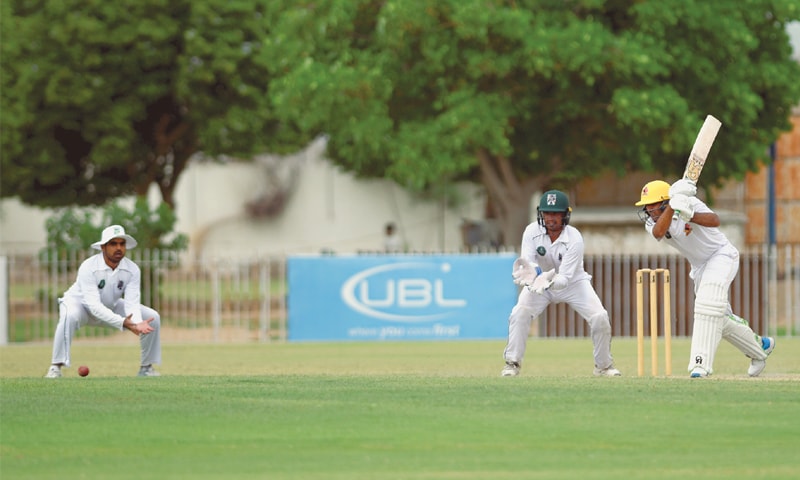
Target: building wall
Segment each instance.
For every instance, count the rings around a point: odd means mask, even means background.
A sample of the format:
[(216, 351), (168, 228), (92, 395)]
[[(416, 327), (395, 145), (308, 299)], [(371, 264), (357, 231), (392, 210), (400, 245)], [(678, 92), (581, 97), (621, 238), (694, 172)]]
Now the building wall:
[[(794, 129), (780, 136), (776, 144), (776, 159), (774, 165), (775, 191), (775, 211), (776, 219), (775, 230), (777, 244), (800, 243), (800, 106), (794, 111), (790, 120)], [(748, 173), (745, 179), (745, 198), (747, 221), (746, 240), (749, 245), (768, 241), (768, 189), (769, 167), (762, 167), (757, 173)]]
[(485, 199), (474, 186), (462, 186), (466, 201), (458, 207), (445, 208), (440, 203), (416, 199), (391, 181), (356, 179), (352, 174), (343, 172), (325, 159), (322, 151), (317, 144), (299, 156), (302, 163), (295, 187), (281, 213), (271, 218), (252, 218), (245, 213), (245, 206), (257, 194), (264, 173), (251, 163), (237, 163), (222, 165), (211, 163), (195, 163), (180, 179), (176, 194), (179, 199), (177, 211), (178, 221), (177, 230), (189, 233), (193, 255), (243, 256), (324, 252), (345, 253), (381, 250), (383, 243), (384, 227), (387, 222), (394, 222), (407, 249), (413, 251), (455, 251), (461, 247), (461, 223), (463, 219), (479, 219), (483, 216)]

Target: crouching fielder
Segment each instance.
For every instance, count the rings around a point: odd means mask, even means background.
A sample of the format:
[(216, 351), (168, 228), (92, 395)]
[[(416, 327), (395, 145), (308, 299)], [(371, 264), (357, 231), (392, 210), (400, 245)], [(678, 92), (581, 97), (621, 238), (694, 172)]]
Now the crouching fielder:
[(523, 286), (509, 317), (508, 341), (504, 352), (505, 366), (502, 371), (503, 376), (519, 376), (532, 320), (537, 317), (552, 303), (567, 303), (589, 324), (593, 344), (594, 376), (621, 376), (620, 372), (615, 368), (610, 350), (611, 338), (611, 328), (608, 314), (591, 284), (591, 276), (585, 271), (583, 262), (584, 246), (582, 235), (576, 228), (568, 225), (571, 213), (567, 195), (561, 191), (550, 190), (541, 197), (537, 211), (537, 222), (529, 224), (524, 232), (521, 245), (520, 258), (515, 262), (513, 276), (516, 283)]
[(690, 277), (694, 280), (695, 306), (691, 350), (688, 368), (691, 378), (702, 378), (712, 374), (715, 354), (722, 338), (728, 341), (752, 361), (747, 373), (751, 376), (757, 376), (764, 370), (767, 358), (774, 348), (775, 340), (770, 337), (761, 337), (754, 333), (745, 320), (733, 313), (729, 301), (729, 289), (738, 272), (739, 264), (739, 252), (719, 229), (720, 219), (705, 203), (695, 197), (697, 187), (685, 180), (680, 180), (671, 185), (661, 180), (655, 180), (642, 187), (640, 199), (635, 205), (643, 208), (639, 213), (647, 231), (657, 240), (663, 241), (677, 250), (687, 259), (691, 266)]
[(59, 300), (59, 320), (54, 337), (52, 361), (45, 378), (57, 378), (62, 376), (61, 367), (70, 365), (71, 344), (77, 330), (86, 325), (99, 325), (121, 330), (126, 329), (139, 336), (141, 345), (141, 363), (138, 376), (159, 376), (152, 364), (161, 364), (160, 326), (160, 315), (151, 308), (140, 304), (140, 290), (141, 276), (139, 267), (125, 256), (127, 248), (133, 248), (138, 244), (120, 225), (113, 225), (103, 230), (100, 241), (94, 243), (91, 247), (102, 251), (83, 261), (79, 268), (76, 281)]

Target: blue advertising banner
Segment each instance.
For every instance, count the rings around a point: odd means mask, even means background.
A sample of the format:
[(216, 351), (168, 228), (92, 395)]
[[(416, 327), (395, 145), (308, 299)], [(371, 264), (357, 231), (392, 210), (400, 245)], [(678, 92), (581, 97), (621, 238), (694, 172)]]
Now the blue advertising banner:
[(518, 291), (510, 277), (515, 256), (511, 254), (487, 255), (438, 255), (334, 256), (293, 256), (288, 259), (288, 337), (289, 341), (498, 339), (507, 337), (507, 317), (516, 300)]

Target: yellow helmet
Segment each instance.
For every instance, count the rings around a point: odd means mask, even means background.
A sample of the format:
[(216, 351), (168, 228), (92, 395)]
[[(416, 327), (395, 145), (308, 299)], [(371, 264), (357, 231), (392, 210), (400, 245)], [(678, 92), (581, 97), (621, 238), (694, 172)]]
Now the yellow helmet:
[(669, 192), (670, 186), (667, 182), (660, 180), (656, 180), (645, 184), (641, 191), (641, 198), (634, 206), (642, 206), (661, 202), (670, 199)]

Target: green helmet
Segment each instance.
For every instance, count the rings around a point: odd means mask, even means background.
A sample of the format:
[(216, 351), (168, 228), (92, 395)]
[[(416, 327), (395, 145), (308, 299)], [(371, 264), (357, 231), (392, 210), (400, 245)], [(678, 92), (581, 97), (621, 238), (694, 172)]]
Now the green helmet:
[(540, 225), (544, 226), (544, 220), (542, 212), (564, 212), (563, 221), (563, 225), (568, 225), (571, 213), (571, 209), (569, 204), (569, 200), (566, 194), (558, 190), (551, 190), (544, 193), (541, 198), (537, 210), (537, 218)]

